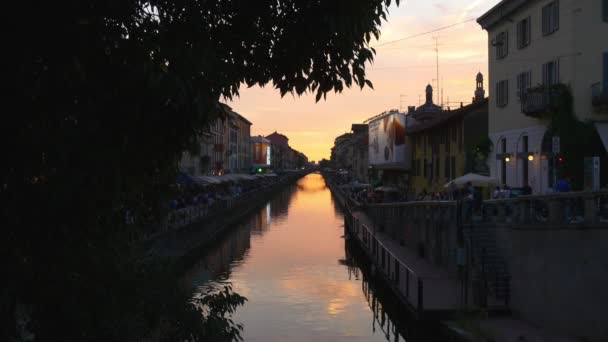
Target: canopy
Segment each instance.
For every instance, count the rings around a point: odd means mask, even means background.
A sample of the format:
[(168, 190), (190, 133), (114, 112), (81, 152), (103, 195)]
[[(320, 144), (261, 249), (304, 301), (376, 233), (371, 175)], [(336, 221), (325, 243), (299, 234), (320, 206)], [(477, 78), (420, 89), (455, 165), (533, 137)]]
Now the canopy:
[(470, 182), (474, 186), (480, 187), (484, 187), (496, 184), (497, 180), (493, 178), (487, 176), (471, 173), (465, 175), (455, 179), (445, 184), (444, 187), (448, 187), (452, 185), (452, 184), (457, 185), (464, 185)]

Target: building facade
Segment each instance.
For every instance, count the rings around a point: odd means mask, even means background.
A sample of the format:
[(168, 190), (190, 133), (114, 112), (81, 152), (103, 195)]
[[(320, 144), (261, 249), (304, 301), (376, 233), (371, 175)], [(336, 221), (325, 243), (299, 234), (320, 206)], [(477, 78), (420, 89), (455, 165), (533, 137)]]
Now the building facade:
[[(484, 144), (488, 136), (488, 99), (484, 98), (485, 92), (483, 88), (483, 75), (477, 74), (475, 96), (472, 103), (454, 110), (433, 111), (433, 113), (423, 113), (429, 106), (417, 108), (417, 116), (424, 115), (426, 119), (409, 128), (408, 133), (413, 144), (411, 181), (410, 186), (412, 194), (419, 194), (423, 192), (441, 192), (445, 190), (445, 184), (451, 180), (460, 177), (469, 172), (483, 174), (489, 172), (485, 164), (485, 158), (476, 158), (476, 147)], [(409, 115), (416, 115), (415, 112)]]
[(604, 39), (608, 34), (607, 1), (585, 0), (503, 0), (476, 21), (488, 32), (490, 102), (489, 107), (489, 135), (494, 147), (489, 159), (490, 173), (502, 183), (517, 187), (529, 184), (535, 192), (548, 192), (553, 186), (553, 168), (551, 144), (545, 143), (552, 138), (545, 135), (550, 121), (548, 107), (551, 103), (551, 93), (546, 90), (558, 84), (565, 84), (570, 90), (574, 99), (574, 114), (580, 121), (595, 121), (601, 138), (608, 143), (607, 111), (600, 104), (608, 86), (608, 39)]
[(369, 150), (368, 129), (368, 124), (352, 124), (351, 128), (353, 136), (352, 135), (351, 144), (353, 149), (352, 164), (352, 172), (354, 179), (362, 183), (368, 183), (369, 181), (368, 173), (369, 165), (368, 154)]
[(334, 146), (331, 152), (331, 160), (333, 167), (337, 169), (348, 170), (352, 170), (353, 152), (353, 147), (351, 141), (353, 134), (351, 133), (345, 133), (335, 138), (334, 142)]
[(221, 118), (217, 118), (212, 120), (203, 130), (202, 135), (198, 138), (197, 145), (198, 150), (194, 153), (190, 151), (183, 151), (178, 166), (180, 172), (194, 176), (209, 176), (221, 174), (224, 163), (224, 131), (225, 119)]
[(288, 143), (289, 139), (286, 136), (275, 131), (271, 134), (267, 135), (265, 138), (271, 142), (271, 166), (273, 170), (283, 170), (287, 169), (289, 165), (290, 155), (290, 148)]

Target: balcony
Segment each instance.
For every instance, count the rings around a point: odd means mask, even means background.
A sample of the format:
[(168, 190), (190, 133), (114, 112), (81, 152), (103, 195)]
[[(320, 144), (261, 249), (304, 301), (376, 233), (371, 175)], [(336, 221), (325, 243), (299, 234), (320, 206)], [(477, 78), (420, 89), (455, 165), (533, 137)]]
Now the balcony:
[(591, 101), (594, 112), (598, 114), (608, 114), (608, 89), (601, 89), (600, 83), (595, 83), (597, 84), (592, 85), (592, 97)]
[(521, 95), (521, 109), (524, 114), (531, 117), (541, 117), (550, 113), (555, 109), (559, 92), (552, 87), (540, 86), (540, 87), (528, 89), (526, 92)]

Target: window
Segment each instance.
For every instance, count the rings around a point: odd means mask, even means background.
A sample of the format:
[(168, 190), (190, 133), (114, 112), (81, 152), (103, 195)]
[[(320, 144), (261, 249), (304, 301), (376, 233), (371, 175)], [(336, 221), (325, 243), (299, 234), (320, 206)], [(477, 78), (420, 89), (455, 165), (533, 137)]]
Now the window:
[(455, 158), (453, 155), (451, 158), (451, 173), (452, 179), (453, 179), (457, 177), (456, 167), (456, 163)]
[(556, 60), (543, 64), (543, 85), (547, 86), (551, 86), (557, 84), (559, 81), (559, 62)]
[(427, 159), (425, 158), (423, 162), (424, 162), (423, 167), (423, 176), (426, 177), (427, 177)]
[(508, 31), (503, 31), (498, 34), (495, 39), (494, 44), (496, 47), (496, 55), (497, 59), (501, 59), (505, 58), (508, 54)]
[(437, 156), (437, 158), (435, 158), (435, 179), (439, 179), (440, 177), (440, 160)]
[(520, 100), (524, 97), (523, 96), (527, 91), (527, 90), (531, 88), (531, 73), (532, 72), (528, 71), (527, 72), (523, 72), (517, 75), (517, 95)]
[(603, 21), (608, 22), (608, 0), (603, 0), (603, 8), (602, 12), (603, 16)]
[(559, 1), (553, 1), (547, 5), (542, 8), (542, 29), (543, 35), (548, 35), (558, 30), (559, 28)]
[[(608, 94), (608, 52), (603, 53), (603, 92), (604, 94)], [(607, 3), (604, 8), (606, 12), (606, 7), (608, 7)], [(608, 2), (608, 0), (604, 2)]]
[(530, 38), (531, 28), (531, 19), (532, 18), (528, 17), (518, 22), (517, 27), (517, 46), (520, 50), (521, 49), (529, 45), (531, 40)]
[(499, 81), (496, 85), (496, 105), (500, 107), (505, 107), (508, 103), (508, 80), (501, 80), (503, 81)]
[[(529, 162), (528, 157), (524, 154), (522, 161), (523, 161), (522, 166), (522, 186), (528, 185), (529, 181)], [(523, 136), (522, 139), (522, 152), (528, 152), (529, 147), (528, 136)]]

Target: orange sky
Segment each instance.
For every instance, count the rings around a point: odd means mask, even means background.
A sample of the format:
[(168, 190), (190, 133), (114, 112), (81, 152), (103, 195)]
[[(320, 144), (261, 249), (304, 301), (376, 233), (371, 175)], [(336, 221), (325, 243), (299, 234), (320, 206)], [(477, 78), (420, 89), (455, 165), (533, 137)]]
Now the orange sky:
[[(373, 82), (375, 90), (354, 88), (347, 90), (340, 94), (328, 94), (327, 99), (315, 104), (314, 93), (298, 97), (287, 95), (281, 100), (279, 92), (270, 86), (265, 88), (241, 88), (241, 96), (228, 104), (252, 122), (252, 135), (267, 135), (275, 130), (288, 136), (291, 147), (304, 152), (312, 161), (328, 158), (335, 137), (350, 130), (350, 126), (389, 109), (406, 109), (408, 105), (419, 105), (419, 97), (424, 98), (424, 87), (430, 82), (435, 89), (436, 67), (435, 41), (432, 37), (438, 37), (440, 79), (443, 80), (443, 101), (453, 107), (461, 101), (470, 102), (474, 92), (476, 72), (481, 71), (484, 75), (487, 96), (487, 35), (474, 20), (457, 26), (426, 35), (377, 48), (375, 62), (367, 68), (368, 78)], [(388, 20), (382, 27), (382, 38), (372, 46), (417, 34), (478, 17), (498, 2), (498, 0), (433, 0), (402, 0), (399, 8), (392, 6)]]

